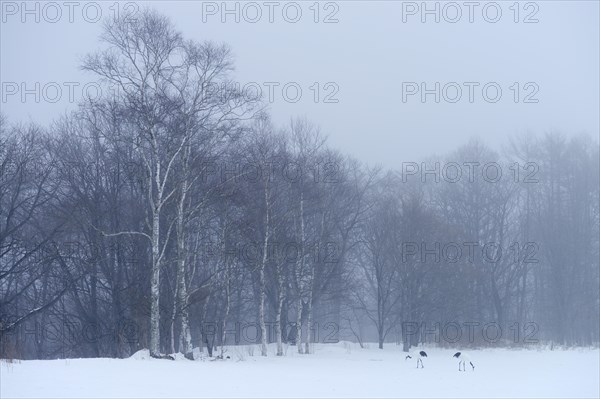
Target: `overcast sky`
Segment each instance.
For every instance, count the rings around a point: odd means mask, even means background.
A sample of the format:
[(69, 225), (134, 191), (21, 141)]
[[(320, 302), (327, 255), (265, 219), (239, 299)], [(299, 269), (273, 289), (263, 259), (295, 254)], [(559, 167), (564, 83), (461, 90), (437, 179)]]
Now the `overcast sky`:
[[(31, 13), (26, 13), (21, 2), (3, 2), (0, 37), (2, 97), (0, 104), (9, 121), (30, 120), (45, 124), (75, 106), (85, 85), (93, 91), (96, 78), (78, 70), (83, 56), (97, 49), (101, 23), (95, 21), (98, 3), (103, 17), (147, 4), (167, 14), (188, 39), (221, 41), (231, 45), (236, 61), (235, 81), (262, 87), (276, 123), (285, 124), (291, 116), (305, 115), (320, 126), (332, 145), (364, 161), (397, 167), (402, 161), (417, 161), (426, 155), (446, 153), (476, 135), (498, 147), (508, 136), (557, 130), (570, 134), (585, 132), (599, 136), (599, 9), (597, 1), (552, 1), (522, 2), (515, 8), (512, 2), (477, 2), (472, 8), (464, 3), (428, 2), (427, 9), (440, 11), (424, 15), (421, 2), (368, 1), (336, 2), (286, 2), (226, 3), (230, 13), (224, 13), (223, 3), (194, 1), (134, 3), (82, 2), (69, 6), (60, 1), (53, 6), (32, 2), (26, 3)], [(39, 104), (33, 94), (27, 94), (22, 102), (23, 87), (35, 91), (39, 81)], [(422, 88), (432, 91), (422, 99)], [(434, 102), (438, 83), (439, 103)], [(63, 87), (57, 99), (56, 87)]]

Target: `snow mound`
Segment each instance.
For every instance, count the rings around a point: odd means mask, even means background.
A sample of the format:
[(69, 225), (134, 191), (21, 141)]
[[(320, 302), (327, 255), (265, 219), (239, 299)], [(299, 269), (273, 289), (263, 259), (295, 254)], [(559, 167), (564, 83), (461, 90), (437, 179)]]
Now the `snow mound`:
[(138, 360), (147, 360), (152, 359), (150, 355), (149, 349), (141, 349), (130, 356), (129, 359)]

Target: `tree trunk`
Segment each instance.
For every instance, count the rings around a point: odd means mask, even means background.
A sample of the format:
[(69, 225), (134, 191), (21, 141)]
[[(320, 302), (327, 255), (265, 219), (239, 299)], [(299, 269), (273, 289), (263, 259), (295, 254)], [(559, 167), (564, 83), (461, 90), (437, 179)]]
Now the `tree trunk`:
[(177, 292), (175, 292), (175, 295), (172, 314), (170, 322), (170, 353), (174, 353), (176, 352), (175, 345), (175, 324), (177, 312)]
[(302, 342), (302, 308), (303, 310), (302, 298), (300, 297), (297, 302), (297, 306), (296, 329), (296, 341), (297, 349), (299, 354), (303, 354), (304, 352)]
[(265, 182), (265, 210), (266, 214), (265, 219), (265, 231), (263, 249), (263, 255), (259, 275), (259, 321), (261, 332), (261, 356), (267, 356), (267, 334), (265, 322), (265, 269), (268, 257), (268, 249), (270, 230), (270, 225), (269, 227), (270, 220), (269, 216), (270, 210), (270, 205), (268, 178)]
[(177, 265), (177, 300), (181, 321), (181, 329), (183, 348), (180, 348), (186, 358), (193, 360), (193, 352), (187, 304), (188, 297), (186, 281), (186, 261), (187, 257), (186, 236), (184, 218), (184, 205), (187, 194), (187, 180), (182, 181), (182, 192), (178, 207), (177, 218), (177, 250), (178, 254)]
[[(230, 310), (231, 296), (231, 290), (230, 273), (229, 268), (230, 267), (226, 266), (225, 274), (226, 274), (225, 278), (226, 290), (226, 296), (225, 301), (226, 299), (224, 314), (222, 321), (221, 328), (221, 356), (223, 359), (224, 353), (224, 347), (226, 339), (226, 331), (228, 315)], [(224, 261), (227, 262), (227, 260)]]
[(303, 307), (302, 296), (303, 292), (302, 275), (304, 267), (304, 251), (305, 237), (304, 214), (304, 206), (303, 193), (301, 190), (300, 197), (300, 246), (300, 252), (298, 260), (296, 264), (296, 277), (298, 293), (296, 324), (296, 342), (298, 353), (303, 354), (304, 352), (302, 342), (302, 313)]
[(279, 265), (277, 269), (278, 289), (278, 294), (276, 308), (276, 321), (275, 330), (277, 342), (277, 356), (283, 356), (282, 333), (282, 317), (283, 295), (283, 286), (281, 268)]
[(159, 213), (157, 209), (154, 209), (153, 213), (152, 234), (152, 265), (151, 288), (151, 300), (150, 323), (150, 356), (160, 358), (160, 310), (159, 306), (160, 290), (159, 292), (160, 280), (159, 243)]
[(264, 267), (261, 267), (260, 274), (260, 282), (259, 305), (259, 321), (261, 332), (261, 356), (267, 356), (267, 334), (265, 320), (265, 284)]
[(310, 354), (311, 352), (311, 343), (312, 313), (312, 307), (313, 297), (312, 292), (313, 288), (312, 285), (309, 291), (309, 296), (307, 308), (307, 330), (305, 346), (305, 354)]

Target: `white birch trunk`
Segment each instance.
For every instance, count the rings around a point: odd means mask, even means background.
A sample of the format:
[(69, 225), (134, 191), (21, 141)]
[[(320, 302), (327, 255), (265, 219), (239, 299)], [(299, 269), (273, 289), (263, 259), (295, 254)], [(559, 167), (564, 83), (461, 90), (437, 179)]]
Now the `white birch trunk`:
[[(230, 265), (228, 261), (227, 257), (224, 257), (224, 266), (225, 294), (225, 306), (224, 313), (221, 325), (221, 358), (224, 358), (224, 347), (226, 339), (226, 331), (228, 316), (230, 311), (231, 297), (231, 276)], [(223, 226), (221, 241), (221, 254), (225, 253), (226, 240), (227, 236), (226, 233), (227, 223), (227, 219), (225, 219)]]
[(298, 289), (297, 311), (296, 324), (297, 333), (296, 334), (296, 342), (298, 353), (303, 355), (302, 334), (302, 298), (303, 290), (302, 275), (304, 267), (304, 254), (305, 236), (304, 213), (304, 206), (303, 191), (301, 191), (300, 196), (300, 252), (298, 261), (296, 266), (296, 277)]
[(188, 297), (186, 279), (187, 265), (186, 261), (187, 257), (187, 249), (186, 245), (187, 239), (185, 227), (185, 202), (187, 198), (188, 190), (188, 182), (187, 178), (189, 154), (189, 146), (184, 151), (184, 174), (186, 174), (181, 184), (181, 195), (179, 201), (177, 213), (177, 250), (178, 254), (177, 267), (177, 300), (181, 321), (181, 340), (184, 346), (180, 349), (186, 358), (193, 360), (193, 352), (189, 322), (189, 318), (187, 305)]
[(170, 323), (170, 353), (174, 353), (176, 352), (175, 347), (175, 325), (177, 313), (177, 301), (178, 295), (177, 290), (176, 288), (174, 295), (174, 301), (172, 315)]
[(297, 306), (296, 329), (296, 341), (297, 349), (299, 354), (303, 354), (302, 335), (302, 301), (301, 297), (300, 297), (297, 302)]
[(222, 321), (221, 328), (221, 356), (223, 359), (224, 353), (224, 347), (226, 339), (226, 331), (228, 315), (230, 310), (230, 302), (231, 290), (229, 278), (229, 273), (230, 272), (226, 271), (227, 275), (226, 280), (226, 300), (224, 314)]
[(269, 216), (270, 208), (268, 177), (265, 183), (265, 203), (266, 207), (265, 230), (263, 249), (263, 255), (259, 275), (259, 283), (260, 287), (259, 298), (259, 322), (261, 330), (261, 356), (267, 356), (267, 332), (265, 322), (265, 269), (268, 257), (268, 247), (270, 231), (270, 225), (269, 227), (270, 220)]
[(152, 232), (152, 265), (151, 288), (151, 300), (150, 323), (150, 355), (153, 357), (160, 357), (160, 310), (159, 306), (160, 294), (160, 270), (159, 237), (160, 226), (158, 209), (154, 209), (153, 213)]
[[(305, 350), (305, 354), (311, 354), (311, 344), (312, 336), (311, 338), (312, 321), (313, 311), (312, 313), (313, 303), (313, 295), (315, 284), (315, 264), (313, 261), (310, 268), (309, 283), (308, 291), (307, 312), (307, 333)], [(321, 244), (323, 241), (322, 236), (324, 229), (324, 214), (321, 220)]]
[(277, 270), (278, 290), (278, 294), (276, 308), (276, 321), (275, 330), (277, 342), (277, 356), (283, 356), (282, 334), (281, 323), (282, 310), (283, 300), (283, 279), (280, 265), (278, 265)]
[(305, 346), (305, 354), (310, 354), (311, 352), (311, 342), (312, 336), (311, 338), (312, 318), (312, 297), (313, 299), (312, 290), (312, 286), (309, 290), (309, 297), (307, 303), (307, 330)]

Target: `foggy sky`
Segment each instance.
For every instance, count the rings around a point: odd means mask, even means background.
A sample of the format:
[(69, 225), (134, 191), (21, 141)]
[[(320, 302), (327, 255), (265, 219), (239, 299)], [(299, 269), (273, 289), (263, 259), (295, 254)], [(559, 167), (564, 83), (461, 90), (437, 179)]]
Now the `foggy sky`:
[[(473, 136), (480, 137), (498, 148), (510, 136), (556, 130), (571, 134), (586, 132), (597, 138), (599, 130), (599, 2), (538, 1), (524, 9), (526, 2), (520, 2), (519, 23), (514, 22), (513, 2), (497, 2), (503, 14), (497, 23), (486, 22), (481, 9), (490, 2), (479, 2), (473, 12), (474, 23), (469, 22), (469, 8), (459, 1), (462, 16), (455, 24), (445, 21), (455, 17), (456, 8), (439, 3), (440, 23), (435, 23), (433, 15), (409, 15), (412, 6), (422, 7), (422, 2), (321, 2), (316, 24), (313, 2), (297, 2), (302, 14), (298, 22), (292, 24), (297, 7), (289, 2), (278, 2), (270, 9), (262, 0), (257, 3), (263, 15), (256, 17), (255, 8), (239, 3), (239, 23), (233, 14), (221, 15), (222, 2), (143, 2), (165, 13), (188, 39), (224, 42), (231, 46), (236, 60), (235, 80), (243, 85), (252, 82), (262, 87), (264, 96), (269, 96), (268, 84), (275, 88), (270, 108), (274, 121), (281, 125), (294, 116), (305, 115), (320, 126), (333, 146), (364, 161), (397, 168), (404, 161), (418, 161), (424, 156), (447, 153)], [(29, 120), (45, 124), (76, 106), (84, 84), (97, 81), (95, 77), (79, 70), (83, 56), (97, 49), (101, 22), (90, 22), (95, 8), (88, 6), (87, 22), (82, 15), (83, 2), (74, 8), (73, 22), (69, 21), (68, 8), (58, 1), (62, 15), (54, 24), (55, 12), (39, 4), (40, 23), (35, 22), (35, 14), (23, 15), (20, 2), (1, 2), (2, 22), (0, 32), (0, 79), (3, 89), (0, 106), (10, 121)], [(453, 104), (442, 97), (436, 104), (432, 93), (423, 104), (419, 94), (403, 98), (403, 82), (425, 83), (432, 90), (439, 81), (441, 95), (444, 84), (455, 82), (462, 87), (462, 98)], [(20, 94), (7, 95), (5, 88), (15, 82), (19, 87), (23, 81), (30, 89), (53, 82), (62, 87), (62, 95), (56, 103), (45, 102), (43, 94), (38, 104), (30, 94), (23, 103)], [(483, 99), (482, 86), (495, 81), (502, 90), (502, 96), (496, 104)], [(301, 87), (302, 97), (295, 103), (284, 99), (281, 88), (288, 83), (291, 98), (295, 87)], [(533, 98), (538, 103), (523, 103), (524, 97), (536, 87), (540, 89)], [(101, 2), (103, 16), (112, 15), (112, 2)], [(79, 83), (71, 100), (65, 82)], [(473, 102), (469, 102), (469, 88), (463, 82), (475, 82)], [(537, 23), (522, 23), (529, 13), (535, 12)], [(515, 82), (519, 83), (520, 102), (514, 103)], [(330, 99), (338, 103), (324, 103), (324, 97), (338, 90)], [(488, 18), (494, 19), (495, 8), (488, 5)], [(324, 24), (323, 19), (330, 14), (337, 22)], [(319, 102), (314, 102), (315, 82), (319, 88)], [(456, 96), (451, 84), (447, 96)], [(428, 1), (427, 6), (433, 9), (437, 3)], [(274, 22), (268, 22), (271, 10)]]

